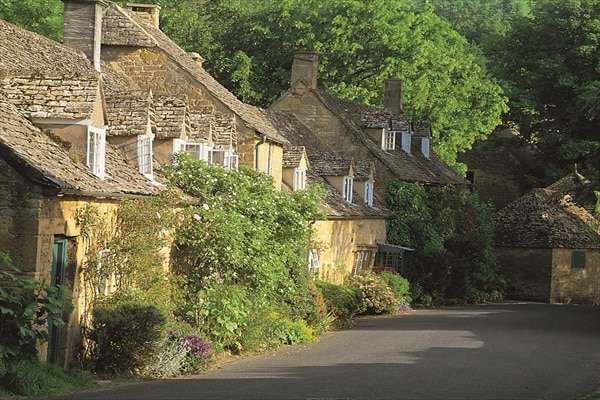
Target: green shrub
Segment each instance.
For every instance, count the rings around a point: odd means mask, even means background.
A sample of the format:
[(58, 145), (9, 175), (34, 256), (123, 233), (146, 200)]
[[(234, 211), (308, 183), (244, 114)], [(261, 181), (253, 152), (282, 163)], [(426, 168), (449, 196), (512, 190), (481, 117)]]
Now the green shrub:
[(395, 314), (399, 312), (400, 303), (388, 285), (384, 282), (376, 275), (372, 274), (359, 275), (348, 277), (345, 283), (350, 287), (361, 290), (362, 298), (359, 307), (359, 314)]
[(38, 341), (46, 341), (48, 337), (47, 329), (39, 329), (46, 326), (49, 320), (56, 326), (64, 325), (62, 318), (63, 311), (72, 312), (73, 306), (67, 292), (63, 286), (52, 286), (38, 280), (30, 279), (25, 280), (18, 277), (19, 269), (14, 266), (9, 256), (4, 253), (0, 253), (0, 304), (0, 359), (23, 358), (32, 359), (36, 357)]
[(277, 345), (285, 344), (289, 345), (305, 343), (311, 343), (316, 341), (313, 329), (303, 320), (293, 321), (274, 312), (269, 315), (270, 336), (276, 340)]
[(96, 305), (92, 312), (92, 329), (89, 333), (89, 338), (92, 342), (91, 356), (94, 369), (99, 372), (138, 374), (150, 363), (158, 349), (157, 345), (164, 329), (165, 315), (152, 304), (143, 304), (128, 300), (112, 302), (108, 300)]
[(379, 278), (385, 283), (386, 283), (394, 294), (394, 295), (402, 305), (407, 305), (411, 303), (412, 299), (410, 295), (410, 285), (409, 281), (396, 272), (384, 271), (379, 274)]
[(213, 355), (210, 343), (194, 334), (185, 334), (179, 330), (169, 329), (157, 345), (157, 350), (153, 359), (146, 369), (147, 374), (154, 377), (167, 377), (200, 372), (208, 366), (212, 360)]
[(322, 295), (328, 310), (335, 317), (335, 326), (339, 328), (344, 328), (352, 326), (354, 317), (358, 312), (361, 299), (361, 292), (356, 289), (322, 281), (315, 281), (316, 286)]
[(54, 364), (44, 363), (34, 360), (13, 360), (6, 363), (3, 370), (0, 373), (0, 397), (13, 395), (22, 396), (42, 396), (55, 395), (69, 392), (75, 390), (80, 390), (92, 386), (93, 382), (90, 376), (83, 374), (79, 371), (67, 371)]

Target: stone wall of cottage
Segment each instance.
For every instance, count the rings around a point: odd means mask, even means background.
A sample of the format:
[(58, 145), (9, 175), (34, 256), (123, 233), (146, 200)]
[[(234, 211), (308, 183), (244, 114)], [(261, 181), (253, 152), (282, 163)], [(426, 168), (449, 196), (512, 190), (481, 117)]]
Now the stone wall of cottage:
[(38, 237), (39, 221), (42, 205), (42, 196), (41, 189), (27, 181), (0, 157), (0, 252), (8, 253), (14, 263), (28, 278), (39, 278), (42, 272), (36, 270), (39, 255), (38, 250), (40, 246)]
[[(15, 266), (21, 270), (23, 278), (34, 278), (50, 283), (52, 278), (53, 248), (56, 239), (67, 239), (67, 259), (64, 284), (69, 290), (73, 298), (74, 310), (70, 315), (64, 315), (66, 324), (61, 329), (58, 352), (59, 356), (58, 363), (65, 366), (74, 361), (81, 342), (81, 323), (89, 308), (90, 295), (85, 296), (85, 287), (81, 279), (81, 269), (84, 264), (86, 248), (94, 241), (94, 237), (84, 239), (77, 221), (77, 212), (89, 205), (95, 207), (103, 220), (111, 220), (110, 216), (115, 214), (117, 205), (116, 200), (64, 196), (46, 195), (41, 187), (30, 182), (0, 158), (0, 251), (9, 254)], [(44, 343), (39, 350), (39, 358), (44, 361), (48, 355), (48, 346)]]
[(550, 300), (551, 303), (567, 303), (600, 304), (600, 250), (590, 250), (578, 249), (585, 252), (585, 267), (581, 269), (573, 269), (571, 266), (572, 249), (554, 249), (553, 254), (552, 277), (552, 284)]
[(507, 298), (513, 299), (549, 302), (551, 292), (552, 254), (552, 249), (545, 249), (517, 248), (503, 247), (496, 249), (501, 268), (501, 271), (507, 282)]
[[(349, 131), (346, 127), (312, 92), (304, 90), (297, 92), (289, 92), (273, 105), (273, 109), (293, 113), (307, 126), (323, 140), (329, 148), (336, 149), (336, 154), (359, 161), (374, 162), (375, 170), (375, 192), (380, 199), (386, 199), (387, 185), (396, 177), (388, 167), (378, 159), (373, 157), (371, 153), (365, 150), (364, 145), (358, 141), (353, 133)], [(381, 135), (381, 129), (378, 134)]]
[[(368, 248), (376, 249), (377, 243), (385, 243), (385, 219), (341, 219), (337, 220), (316, 221), (314, 225), (316, 246), (319, 250), (319, 267), (318, 279), (339, 284), (343, 284), (344, 278), (352, 274), (356, 251)], [(375, 259), (371, 259), (371, 266)]]
[(492, 202), (496, 209), (500, 209), (522, 196), (531, 188), (523, 178), (523, 174), (526, 170), (514, 156), (507, 150), (503, 147), (497, 147), (486, 149), (483, 145), (458, 156), (458, 161), (466, 164), (469, 170), (473, 175), (473, 182), (481, 200)]

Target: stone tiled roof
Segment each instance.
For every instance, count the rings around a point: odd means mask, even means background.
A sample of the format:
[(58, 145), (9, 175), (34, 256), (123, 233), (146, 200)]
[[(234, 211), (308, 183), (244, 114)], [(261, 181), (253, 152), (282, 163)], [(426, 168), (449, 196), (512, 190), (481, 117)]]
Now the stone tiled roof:
[[(263, 114), (259, 108), (244, 103), (219, 83), (209, 74), (188, 54), (178, 46), (150, 21), (125, 10), (113, 4), (104, 12), (102, 44), (128, 46), (140, 43), (145, 47), (157, 46), (176, 62), (205, 88), (208, 93), (223, 104), (243, 121), (245, 125), (259, 133), (267, 135), (269, 139), (283, 144), (287, 140), (280, 134), (269, 119)], [(136, 37), (134, 44), (132, 41), (131, 36)], [(146, 40), (139, 39), (142, 37), (146, 38)]]
[(0, 120), (0, 155), (30, 180), (55, 189), (60, 192), (96, 196), (150, 195), (158, 192), (158, 188), (125, 161), (120, 153), (107, 144), (105, 164), (106, 179), (102, 180), (93, 175), (87, 166), (73, 160), (65, 149), (48, 135), (31, 123), (37, 119), (60, 119), (63, 124), (69, 121), (76, 123), (82, 119), (91, 119), (95, 106), (103, 104), (101, 75), (82, 53), (38, 35), (19, 28), (0, 20)]
[(494, 217), (495, 225), (495, 242), (497, 246), (502, 247), (594, 249), (600, 249), (600, 233), (599, 222), (589, 212), (573, 203), (569, 196), (550, 188), (535, 189), (497, 212)]
[(285, 144), (283, 147), (283, 168), (296, 168), (299, 166), (303, 156), (307, 159), (305, 148), (304, 146), (294, 146)]
[[(353, 160), (341, 157), (330, 151), (315, 134), (302, 123), (298, 118), (291, 114), (283, 112), (270, 111), (265, 112), (293, 146), (303, 148), (308, 158), (309, 166), (307, 173), (307, 185), (320, 184), (325, 188), (327, 194), (322, 205), (322, 209), (327, 215), (328, 219), (384, 218), (391, 218), (394, 214), (384, 206), (385, 202), (374, 195), (374, 207), (370, 207), (361, 202), (349, 203), (344, 199), (339, 191), (326, 181), (326, 176), (343, 176), (348, 174), (352, 164), (355, 174), (365, 172), (363, 164), (358, 168)], [(357, 193), (355, 198), (359, 198)]]
[(167, 138), (182, 138), (185, 133), (191, 131), (188, 103), (187, 98), (179, 98), (172, 96), (154, 96), (153, 103), (153, 110), (155, 118), (156, 132), (156, 137), (160, 139)]
[[(362, 128), (383, 127), (391, 120), (393, 129), (401, 130), (409, 124), (410, 118), (401, 115), (394, 116), (377, 108), (356, 102), (339, 98), (317, 89), (311, 89), (320, 100), (364, 145), (372, 153), (373, 157), (378, 159), (399, 178), (406, 181), (417, 182), (425, 184), (469, 184), (466, 180), (460, 176), (431, 150), (429, 159), (419, 152), (409, 155), (400, 148), (390, 151), (383, 150)], [(413, 129), (417, 127), (419, 136), (427, 136), (426, 128), (421, 124), (413, 124)]]
[(87, 166), (70, 158), (68, 152), (25, 118), (9, 100), (0, 92), (0, 145), (0, 156), (5, 158), (8, 163), (33, 182), (55, 189), (59, 192), (68, 194), (94, 196), (147, 195), (158, 193), (158, 188), (153, 185), (136, 170), (127, 164), (119, 153), (107, 145), (106, 166), (107, 180), (101, 180), (93, 174)]
[(102, 77), (107, 109), (108, 128), (107, 133), (108, 136), (118, 136), (143, 135), (147, 133), (149, 123), (154, 120), (152, 108), (152, 93), (148, 90), (142, 90), (126, 75), (115, 70), (106, 63), (102, 63)]
[(0, 19), (0, 89), (21, 110), (28, 112), (31, 118), (76, 119), (85, 119), (91, 117), (93, 101), (100, 95), (99, 84), (99, 73), (92, 68), (87, 58), (81, 53), (43, 37), (16, 27)]

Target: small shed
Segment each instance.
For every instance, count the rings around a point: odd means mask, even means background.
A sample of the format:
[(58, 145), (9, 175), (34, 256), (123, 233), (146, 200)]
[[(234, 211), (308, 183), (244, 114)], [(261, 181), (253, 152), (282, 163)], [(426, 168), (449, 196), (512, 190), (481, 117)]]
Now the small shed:
[(495, 216), (496, 233), (495, 244), (502, 271), (507, 281), (508, 298), (555, 303), (577, 303), (600, 304), (600, 225), (598, 219), (583, 208), (575, 204), (569, 194), (556, 189), (557, 185), (542, 189), (535, 189), (497, 212)]

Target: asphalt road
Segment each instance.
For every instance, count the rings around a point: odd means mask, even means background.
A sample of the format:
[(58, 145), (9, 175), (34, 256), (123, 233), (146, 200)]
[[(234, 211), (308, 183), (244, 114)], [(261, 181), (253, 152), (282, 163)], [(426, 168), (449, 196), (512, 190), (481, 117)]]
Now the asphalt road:
[(202, 376), (121, 385), (109, 389), (77, 394), (63, 399), (145, 399), (319, 399), (478, 399), (526, 399), (561, 400), (576, 399), (600, 388), (600, 306), (502, 303), (415, 311), (392, 317), (361, 318), (353, 329), (329, 333), (316, 344), (287, 347), (278, 351), (228, 362)]

